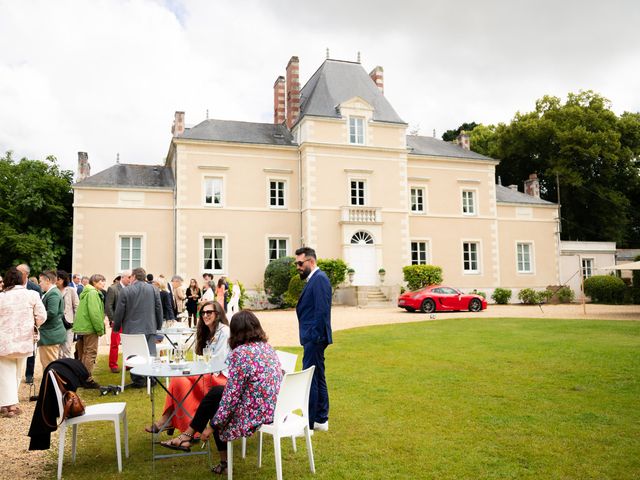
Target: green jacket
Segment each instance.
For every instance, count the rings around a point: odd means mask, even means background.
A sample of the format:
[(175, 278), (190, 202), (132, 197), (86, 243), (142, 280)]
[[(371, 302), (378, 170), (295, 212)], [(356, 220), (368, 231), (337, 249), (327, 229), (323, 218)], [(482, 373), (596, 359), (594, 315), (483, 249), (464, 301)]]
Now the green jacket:
[(74, 333), (81, 334), (96, 334), (101, 336), (105, 333), (104, 314), (104, 309), (103, 294), (91, 285), (89, 284), (84, 287), (79, 298), (79, 302), (73, 327)]
[(47, 312), (47, 319), (39, 328), (40, 335), (39, 346), (61, 344), (65, 342), (67, 337), (67, 333), (62, 320), (64, 313), (64, 300), (59, 290), (54, 285), (43, 295), (42, 300)]

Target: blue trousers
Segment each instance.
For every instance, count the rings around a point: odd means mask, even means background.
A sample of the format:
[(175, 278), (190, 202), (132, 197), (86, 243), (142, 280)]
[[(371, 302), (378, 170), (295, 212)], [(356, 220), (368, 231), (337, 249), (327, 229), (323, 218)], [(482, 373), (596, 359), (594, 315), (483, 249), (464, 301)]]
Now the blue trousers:
[(307, 369), (311, 366), (315, 366), (310, 392), (309, 403), (309, 423), (312, 430), (315, 422), (323, 423), (328, 421), (329, 411), (329, 399), (327, 385), (325, 375), (325, 357), (324, 352), (328, 345), (325, 343), (318, 344), (314, 343), (308, 343), (303, 345), (303, 369)]

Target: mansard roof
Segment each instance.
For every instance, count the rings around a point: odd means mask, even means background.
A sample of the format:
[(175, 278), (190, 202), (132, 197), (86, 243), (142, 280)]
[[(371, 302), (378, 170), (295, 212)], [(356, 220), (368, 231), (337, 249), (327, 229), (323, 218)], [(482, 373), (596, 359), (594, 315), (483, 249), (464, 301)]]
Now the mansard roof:
[(407, 146), (409, 150), (409, 154), (435, 156), (481, 160), (496, 161), (496, 160), (472, 151), (465, 149), (455, 143), (447, 142), (436, 138), (425, 136), (407, 135)]
[(286, 126), (270, 123), (260, 123), (225, 120), (208, 119), (191, 128), (186, 128), (183, 134), (176, 138), (200, 140), (218, 141), (253, 144), (259, 144), (289, 146), (295, 145), (292, 135)]
[(496, 185), (496, 201), (499, 203), (519, 203), (524, 204), (547, 205), (551, 206), (557, 204), (517, 191), (513, 190), (507, 187), (500, 185)]
[(155, 165), (117, 164), (74, 184), (74, 186), (86, 187), (116, 187), (131, 188), (140, 187), (147, 188), (170, 189), (174, 189), (174, 182), (173, 173), (170, 167)]
[(336, 118), (342, 118), (337, 108), (342, 103), (355, 97), (359, 97), (368, 102), (373, 108), (373, 120), (376, 121), (405, 124), (365, 70), (360, 63), (327, 59), (312, 76), (301, 90), (300, 107), (300, 120), (306, 115)]

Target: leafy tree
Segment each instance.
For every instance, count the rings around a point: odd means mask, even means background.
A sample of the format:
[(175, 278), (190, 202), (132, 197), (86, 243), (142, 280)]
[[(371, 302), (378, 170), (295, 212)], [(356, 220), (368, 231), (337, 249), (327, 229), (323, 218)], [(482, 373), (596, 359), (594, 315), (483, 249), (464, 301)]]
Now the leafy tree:
[(562, 238), (577, 240), (612, 240), (623, 246), (640, 245), (640, 113), (624, 113), (619, 116), (612, 111), (609, 101), (592, 90), (569, 94), (565, 103), (555, 96), (545, 96), (537, 101), (534, 112), (516, 113), (511, 123), (494, 126), (478, 126), (471, 133), (471, 150), (502, 160), (495, 170), (503, 184), (521, 184), (532, 173), (538, 173), (541, 191), (547, 200), (557, 202), (556, 176), (559, 180), (562, 221)]
[(403, 267), (403, 271), (404, 279), (407, 283), (407, 288), (411, 291), (415, 291), (430, 285), (440, 284), (443, 280), (442, 273), (442, 268), (438, 266), (428, 265), (412, 265)]
[(342, 282), (344, 282), (348, 271), (348, 267), (342, 259), (318, 259), (317, 264), (320, 269), (326, 274), (330, 282), (333, 293), (336, 289)]
[(476, 122), (472, 122), (470, 123), (464, 123), (454, 130), (448, 130), (443, 133), (442, 138), (443, 140), (448, 142), (455, 141), (460, 133), (464, 131), (468, 133), (474, 130), (477, 126)]
[(23, 262), (29, 264), (34, 273), (59, 266), (70, 270), (71, 263), (73, 200), (72, 185), (73, 172), (59, 169), (55, 156), (48, 156), (45, 161), (24, 158), (16, 162), (9, 151), (0, 160), (0, 270), (4, 271), (9, 266)]
[(269, 302), (278, 306), (282, 306), (284, 302), (283, 296), (288, 288), (291, 277), (296, 274), (296, 270), (293, 257), (284, 257), (271, 261), (267, 266), (264, 273), (264, 289), (268, 296)]

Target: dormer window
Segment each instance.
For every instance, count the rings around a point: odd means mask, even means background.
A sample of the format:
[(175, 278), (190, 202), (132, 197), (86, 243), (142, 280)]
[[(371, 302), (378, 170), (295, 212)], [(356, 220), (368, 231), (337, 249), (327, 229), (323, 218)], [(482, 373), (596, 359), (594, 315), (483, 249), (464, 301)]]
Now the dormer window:
[(364, 131), (365, 119), (362, 117), (358, 117), (351, 116), (349, 119), (349, 144), (364, 145)]

